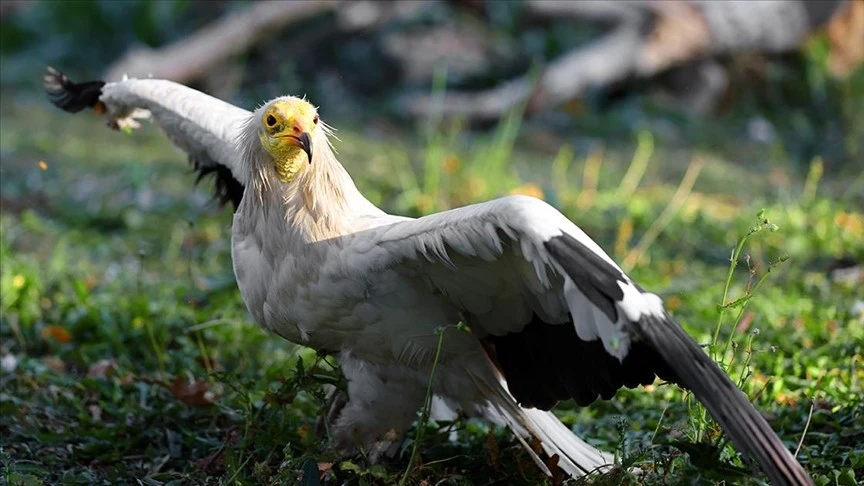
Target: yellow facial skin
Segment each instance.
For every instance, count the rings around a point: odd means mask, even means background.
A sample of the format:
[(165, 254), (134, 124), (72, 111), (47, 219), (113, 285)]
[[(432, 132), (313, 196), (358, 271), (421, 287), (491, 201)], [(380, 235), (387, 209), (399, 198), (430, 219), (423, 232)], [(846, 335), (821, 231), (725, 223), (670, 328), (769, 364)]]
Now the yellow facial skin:
[(312, 162), (312, 152), (311, 133), (318, 121), (317, 109), (306, 101), (296, 98), (291, 98), (274, 102), (262, 115), (261, 120), (263, 130), (260, 134), (260, 140), (264, 148), (273, 158), (277, 174), (280, 180), (287, 183), (292, 181)]

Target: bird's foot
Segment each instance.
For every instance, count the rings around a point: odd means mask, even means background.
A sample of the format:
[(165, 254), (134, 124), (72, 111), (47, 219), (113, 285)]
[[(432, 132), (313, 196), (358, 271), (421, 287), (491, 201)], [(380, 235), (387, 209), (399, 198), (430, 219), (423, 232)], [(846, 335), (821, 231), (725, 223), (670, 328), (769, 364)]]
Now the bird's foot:
[(371, 445), (366, 452), (367, 460), (372, 464), (376, 463), (383, 459), (392, 459), (398, 452), (402, 443), (398, 435), (392, 428), (382, 438)]
[(402, 442), (400, 436), (395, 429), (391, 429), (374, 439), (369, 439), (369, 434), (365, 434), (354, 428), (343, 428), (336, 427), (332, 430), (333, 446), (343, 456), (351, 456), (359, 453), (371, 464), (387, 459), (391, 459), (399, 452)]
[(138, 120), (150, 119), (152, 116), (150, 110), (139, 109), (135, 109), (124, 116), (119, 116), (108, 121), (107, 124), (112, 129), (126, 132), (130, 132), (141, 127), (141, 124)]
[(320, 437), (327, 438), (330, 426), (335, 423), (337, 418), (348, 402), (348, 398), (347, 393), (335, 387), (328, 397), (329, 406), (327, 414), (318, 417), (315, 428), (316, 434)]

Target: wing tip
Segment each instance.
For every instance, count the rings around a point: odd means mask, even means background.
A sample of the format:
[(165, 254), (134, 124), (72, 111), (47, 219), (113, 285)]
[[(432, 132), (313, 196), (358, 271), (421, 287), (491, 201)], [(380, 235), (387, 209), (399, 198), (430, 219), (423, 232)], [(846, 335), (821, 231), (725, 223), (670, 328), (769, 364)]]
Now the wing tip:
[(72, 113), (76, 113), (88, 107), (94, 108), (98, 112), (104, 111), (104, 106), (99, 99), (102, 93), (102, 87), (106, 85), (104, 81), (91, 81), (80, 83), (73, 82), (63, 73), (49, 65), (43, 77), (43, 86), (48, 97), (52, 104), (65, 111)]
[(730, 380), (728, 376), (686, 333), (668, 314), (661, 318), (651, 315), (645, 316), (635, 324), (639, 336), (660, 352), (675, 377), (675, 382), (691, 390), (706, 407), (747, 463), (752, 466), (758, 465), (774, 484), (812, 485), (813, 481), (744, 393)]

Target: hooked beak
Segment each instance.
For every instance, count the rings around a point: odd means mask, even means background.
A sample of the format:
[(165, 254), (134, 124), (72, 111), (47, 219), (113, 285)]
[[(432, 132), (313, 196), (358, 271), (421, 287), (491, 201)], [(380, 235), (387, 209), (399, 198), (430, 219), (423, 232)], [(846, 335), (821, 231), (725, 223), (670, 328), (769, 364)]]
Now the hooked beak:
[(311, 137), (309, 133), (304, 131), (300, 135), (288, 134), (278, 134), (274, 135), (276, 138), (287, 139), (289, 144), (301, 148), (307, 155), (309, 163), (312, 164), (312, 156), (313, 154)]
[(312, 155), (313, 153), (312, 148), (312, 144), (310, 136), (308, 132), (303, 132), (298, 139), (300, 148), (302, 148), (307, 155), (309, 163), (310, 165), (312, 162)]

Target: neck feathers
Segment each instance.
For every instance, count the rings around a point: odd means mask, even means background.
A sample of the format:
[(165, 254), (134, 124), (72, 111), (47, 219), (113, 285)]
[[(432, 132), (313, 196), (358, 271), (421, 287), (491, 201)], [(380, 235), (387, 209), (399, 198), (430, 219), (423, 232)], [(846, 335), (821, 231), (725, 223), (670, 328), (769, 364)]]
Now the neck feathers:
[(362, 196), (349, 175), (335, 157), (324, 129), (318, 127), (313, 134), (314, 157), (311, 164), (307, 164), (291, 182), (283, 182), (278, 178), (272, 158), (262, 151), (258, 154), (264, 162), (254, 170), (250, 182), (255, 196), (250, 203), (265, 212), (280, 211), (287, 230), (296, 234), (308, 242), (332, 238), (356, 231), (358, 218), (367, 215), (381, 213), (378, 209)]
[(345, 234), (355, 231), (354, 221), (372, 206), (360, 193), (349, 175), (335, 157), (326, 134), (321, 130), (317, 130), (313, 145), (316, 151), (313, 162), (298, 179), (298, 183), (289, 188), (289, 194), (293, 188), (294, 196), (285, 203), (294, 226), (306, 228), (310, 232), (309, 236), (314, 240), (323, 239)]

